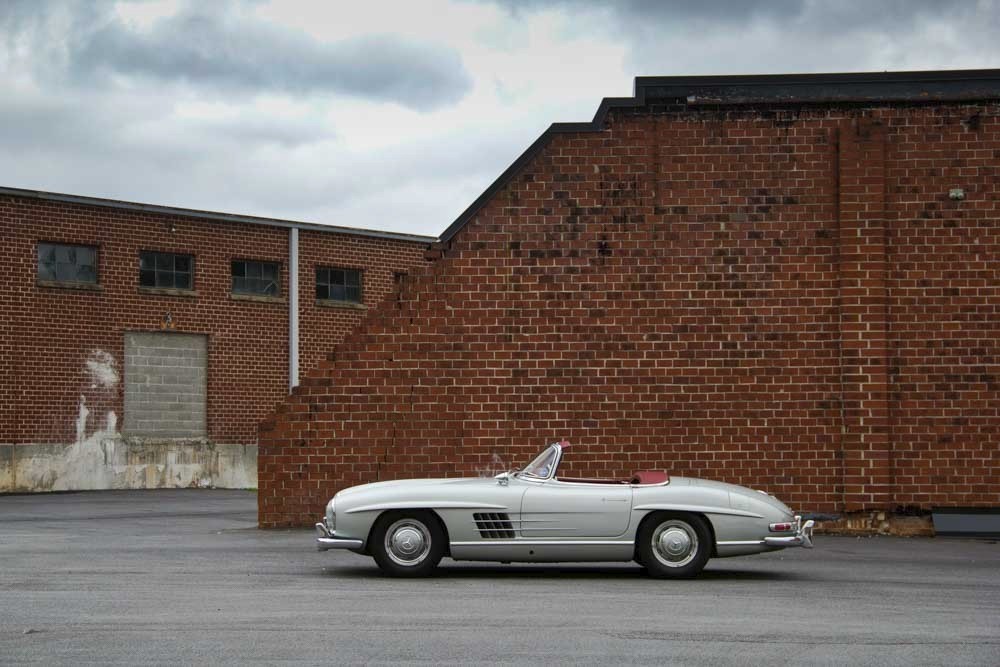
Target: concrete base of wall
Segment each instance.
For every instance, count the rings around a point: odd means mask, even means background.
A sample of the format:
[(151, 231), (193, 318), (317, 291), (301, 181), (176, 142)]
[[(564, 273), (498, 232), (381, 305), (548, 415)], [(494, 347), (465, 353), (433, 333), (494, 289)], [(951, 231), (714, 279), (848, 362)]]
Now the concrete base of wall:
[(251, 488), (257, 486), (257, 445), (215, 444), (201, 439), (189, 440), (151, 441), (115, 436), (103, 438), (91, 438), (75, 444), (0, 444), (0, 492), (34, 492), (107, 489), (198, 488)]

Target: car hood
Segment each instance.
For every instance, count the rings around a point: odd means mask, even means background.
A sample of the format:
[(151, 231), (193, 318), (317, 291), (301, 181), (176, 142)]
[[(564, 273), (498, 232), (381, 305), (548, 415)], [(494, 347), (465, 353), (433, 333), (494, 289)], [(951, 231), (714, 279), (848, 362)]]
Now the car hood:
[(498, 482), (492, 477), (475, 478), (442, 478), (420, 479), (409, 479), (375, 482), (351, 487), (343, 490), (336, 494), (337, 498), (373, 491), (387, 491), (402, 487), (409, 488), (422, 488), (438, 486), (495, 486)]

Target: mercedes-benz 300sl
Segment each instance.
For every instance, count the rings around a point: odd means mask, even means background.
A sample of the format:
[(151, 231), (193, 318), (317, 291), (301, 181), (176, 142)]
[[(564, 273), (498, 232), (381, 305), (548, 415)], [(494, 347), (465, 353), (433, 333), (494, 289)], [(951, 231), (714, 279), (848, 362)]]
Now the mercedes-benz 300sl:
[(388, 481), (365, 484), (340, 491), (327, 504), (324, 520), (316, 525), (318, 549), (345, 549), (371, 556), (385, 573), (396, 576), (427, 576), (446, 555), (455, 560), (513, 562), (576, 562), (637, 561), (654, 578), (686, 578), (698, 575), (709, 559), (745, 555), (796, 547), (812, 547), (813, 522), (796, 515), (782, 502), (762, 491), (719, 482), (671, 476), (660, 470), (642, 470), (622, 479), (575, 478), (557, 474), (569, 443), (564, 441), (550, 445), (522, 469), (505, 472), (491, 478), (456, 478)]

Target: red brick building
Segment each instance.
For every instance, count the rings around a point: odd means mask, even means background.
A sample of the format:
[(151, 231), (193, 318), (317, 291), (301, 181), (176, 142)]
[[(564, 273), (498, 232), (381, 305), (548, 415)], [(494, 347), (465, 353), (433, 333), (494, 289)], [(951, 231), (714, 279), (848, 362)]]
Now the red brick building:
[[(256, 486), (257, 423), (287, 395), (296, 368), (290, 362), (290, 340), (298, 343), (298, 368), (313, 368), (408, 272), (421, 265), (431, 238), (146, 205), (0, 187), (0, 250), (4, 261), (0, 285), (0, 491), (207, 485)], [(288, 281), (297, 246), (298, 283)], [(297, 336), (289, 320), (297, 296)]]
[(331, 493), (351, 484), (402, 477), (487, 474), (499, 466), (523, 462), (545, 442), (564, 437), (574, 442), (578, 475), (624, 475), (635, 469), (664, 468), (675, 474), (710, 477), (766, 489), (800, 509), (825, 512), (1000, 504), (1000, 71), (789, 76), (639, 78), (632, 98), (604, 100), (591, 123), (555, 124), (445, 232), (435, 250), (440, 259), (414, 270), (260, 427), (259, 516), (261, 526), (303, 525), (314, 520)]

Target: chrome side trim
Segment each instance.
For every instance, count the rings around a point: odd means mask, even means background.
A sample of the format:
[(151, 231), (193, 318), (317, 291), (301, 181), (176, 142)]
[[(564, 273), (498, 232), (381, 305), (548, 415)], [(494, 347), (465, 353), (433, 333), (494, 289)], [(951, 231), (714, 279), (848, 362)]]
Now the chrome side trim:
[(522, 526), (521, 530), (540, 531), (577, 531), (581, 530), (580, 528), (570, 527), (548, 527)]
[(610, 546), (631, 545), (635, 543), (631, 540), (528, 540), (487, 540), (471, 542), (450, 542), (451, 547), (461, 547), (484, 546), (488, 547), (505, 546), (530, 546), (534, 547), (549, 546)]
[(765, 545), (765, 540), (750, 540), (748, 541), (717, 541), (715, 545), (724, 547), (729, 546), (760, 546)]
[(344, 511), (345, 514), (382, 510), (399, 509), (489, 509), (509, 511), (507, 506), (494, 504), (451, 501), (426, 501), (410, 502), (397, 502), (383, 503), (363, 506)]
[(715, 506), (700, 506), (676, 504), (668, 504), (652, 503), (633, 507), (632, 511), (641, 510), (660, 510), (694, 512), (709, 514), (716, 514), (738, 516), (761, 519), (763, 515), (747, 511)]
[(537, 519), (525, 519), (509, 518), (508, 521), (512, 523), (555, 523), (557, 520)]

